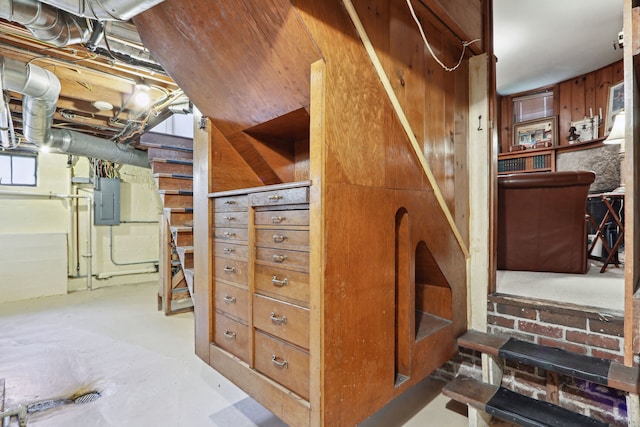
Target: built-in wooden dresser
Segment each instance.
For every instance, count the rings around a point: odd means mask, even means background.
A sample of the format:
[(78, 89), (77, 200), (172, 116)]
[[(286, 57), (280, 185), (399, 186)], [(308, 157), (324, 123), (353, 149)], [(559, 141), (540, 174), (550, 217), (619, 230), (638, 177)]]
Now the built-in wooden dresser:
[(309, 400), (309, 181), (209, 194), (213, 201), (213, 239), (214, 269), (213, 300), (214, 344), (247, 363), (254, 370), (287, 388), (304, 399)]

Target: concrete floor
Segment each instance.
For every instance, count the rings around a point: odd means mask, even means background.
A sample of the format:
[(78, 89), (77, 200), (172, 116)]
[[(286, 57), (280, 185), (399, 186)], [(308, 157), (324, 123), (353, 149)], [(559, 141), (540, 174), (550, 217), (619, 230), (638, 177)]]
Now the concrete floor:
[[(54, 427), (157, 426), (279, 427), (285, 424), (194, 355), (193, 348), (193, 314), (189, 313), (166, 317), (156, 310), (157, 283), (148, 283), (77, 292), (65, 295), (0, 304), (0, 378), (6, 379), (6, 408), (45, 400), (63, 398), (91, 390), (98, 390), (103, 395), (94, 402), (82, 404), (67, 404), (29, 415), (28, 426)], [(440, 386), (431, 379), (426, 379), (366, 421), (360, 426), (373, 427), (428, 426), (465, 427), (469, 424), (463, 408), (440, 394)]]

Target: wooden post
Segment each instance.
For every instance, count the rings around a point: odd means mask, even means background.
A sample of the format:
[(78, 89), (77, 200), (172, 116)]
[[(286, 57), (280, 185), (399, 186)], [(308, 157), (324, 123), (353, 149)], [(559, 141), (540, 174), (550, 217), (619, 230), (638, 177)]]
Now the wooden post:
[[(492, 229), (490, 220), (492, 175), (491, 170), (493, 152), (490, 137), (488, 82), (489, 63), (487, 54), (472, 57), (469, 61), (469, 147), (468, 158), (474, 160), (468, 162), (469, 166), (470, 224), (469, 229), (469, 255), (467, 279), (468, 287), (467, 295), (468, 327), (483, 332), (487, 331), (487, 296), (490, 274), (490, 233)], [(499, 386), (502, 376), (502, 369), (500, 361), (484, 354), (482, 358), (483, 372), (483, 381)], [(469, 406), (469, 427), (488, 427), (491, 416)]]

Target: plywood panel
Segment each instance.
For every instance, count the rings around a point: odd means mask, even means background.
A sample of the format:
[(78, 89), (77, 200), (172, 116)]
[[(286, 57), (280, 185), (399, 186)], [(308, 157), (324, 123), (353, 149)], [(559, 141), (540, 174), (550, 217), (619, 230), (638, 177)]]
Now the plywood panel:
[(63, 233), (40, 233), (36, 234), (0, 234), (0, 247), (4, 248), (3, 255), (0, 259), (0, 273), (2, 277), (0, 284), (0, 302), (6, 302), (67, 293), (67, 236)]
[(308, 105), (310, 64), (320, 58), (319, 51), (288, 0), (269, 0), (258, 2), (238, 0), (219, 2), (167, 0), (135, 18), (135, 23), (145, 44), (178, 84), (198, 107), (226, 136)]

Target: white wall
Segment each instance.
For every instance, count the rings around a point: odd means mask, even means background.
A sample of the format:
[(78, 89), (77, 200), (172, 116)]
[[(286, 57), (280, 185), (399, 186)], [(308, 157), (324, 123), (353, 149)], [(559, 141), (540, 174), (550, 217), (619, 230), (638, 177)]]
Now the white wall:
[[(38, 185), (34, 187), (22, 187), (0, 186), (0, 191), (21, 192), (21, 196), (0, 195), (0, 242), (7, 242), (18, 234), (41, 235), (42, 241), (30, 239), (37, 246), (46, 246), (49, 235), (62, 234), (67, 238), (67, 256), (60, 258), (68, 277), (65, 291), (86, 289), (88, 225), (86, 199), (81, 199), (78, 206), (79, 245), (76, 245), (76, 214), (75, 201), (43, 198), (33, 198), (24, 193), (48, 194), (53, 193), (76, 194), (93, 197), (92, 184), (71, 185), (71, 176), (91, 177), (91, 169), (87, 159), (75, 157), (72, 167), (67, 167), (67, 155), (40, 153), (38, 160)], [(125, 223), (113, 227), (113, 240), (110, 239), (110, 226), (91, 226), (92, 245), (91, 250), (92, 272), (96, 277), (91, 280), (93, 288), (130, 283), (137, 283), (157, 280), (157, 273), (133, 274), (142, 271), (155, 271), (153, 262), (130, 265), (116, 265), (111, 262), (110, 243), (113, 247), (113, 259), (119, 263), (157, 260), (159, 255), (158, 228), (157, 222), (162, 211), (151, 170), (125, 165), (120, 168), (121, 186), (121, 221), (138, 221), (138, 223)], [(60, 292), (59, 288), (53, 284), (46, 286), (51, 267), (38, 269), (38, 265), (34, 263), (32, 267), (40, 272), (41, 276), (33, 277), (33, 271), (16, 276), (14, 271), (11, 284), (0, 280), (0, 302), (8, 300), (8, 286), (12, 287), (11, 300), (47, 295)], [(35, 281), (39, 281), (40, 295), (33, 295)], [(21, 293), (14, 291), (21, 287), (32, 291)], [(12, 247), (2, 247), (2, 251), (11, 251)], [(0, 263), (0, 268), (7, 269), (6, 264)], [(74, 278), (70, 276), (86, 276)], [(0, 271), (5, 276), (6, 271)]]

